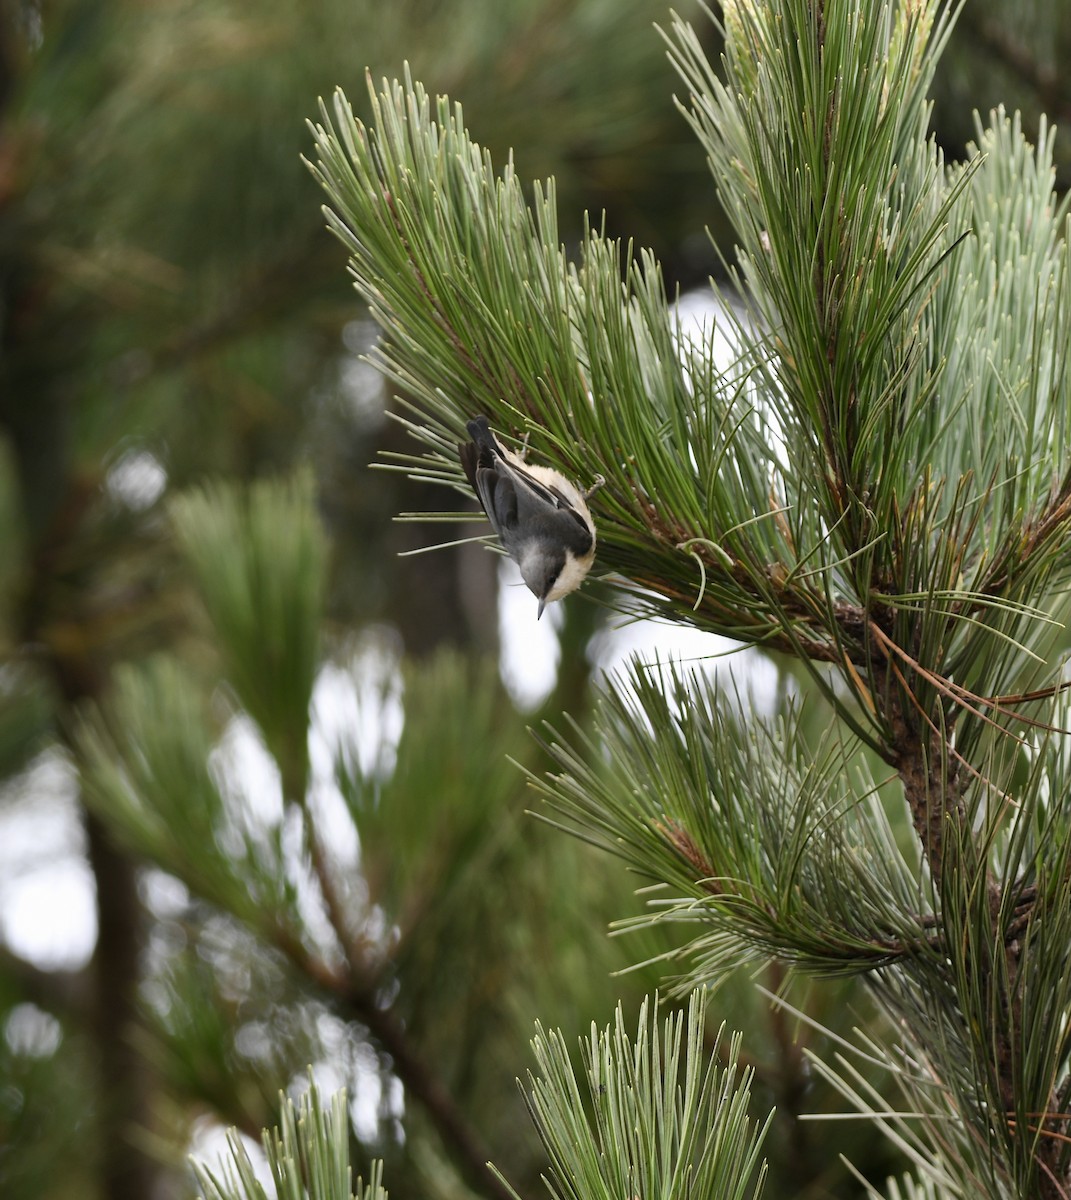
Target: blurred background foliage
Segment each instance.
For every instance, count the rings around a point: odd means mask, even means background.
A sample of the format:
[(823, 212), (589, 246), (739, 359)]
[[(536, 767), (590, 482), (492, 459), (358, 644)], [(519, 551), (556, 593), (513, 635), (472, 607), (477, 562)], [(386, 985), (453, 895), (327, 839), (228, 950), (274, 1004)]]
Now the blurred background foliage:
[[(226, 1124), (254, 1135), (273, 1122), (278, 1089), (301, 1089), (306, 1064), (350, 1091), (355, 1163), (382, 1155), (393, 1195), (496, 1195), (481, 1159), (489, 1154), (524, 1196), (539, 1194), (539, 1152), (514, 1081), (526, 1068), (534, 1019), (578, 1036), (622, 999), (628, 1013), (669, 969), (656, 961), (671, 946), (606, 936), (607, 923), (639, 910), (628, 875), (530, 817), (521, 765), (541, 766), (526, 726), (565, 711), (584, 722), (602, 611), (582, 597), (563, 605), (557, 682), (535, 713), (521, 710), (499, 680), (496, 560), (474, 547), (402, 560), (396, 553), (433, 537), (390, 520), (398, 512), (444, 507), (442, 492), (366, 466), (404, 442), (378, 378), (361, 360), (375, 334), (347, 284), (343, 251), (323, 230), (320, 192), (299, 159), (310, 147), (304, 120), (337, 85), (362, 98), (364, 75), (412, 75), (462, 101), (473, 133), (500, 164), (511, 152), (523, 178), (556, 177), (563, 236), (578, 239), (585, 209), (657, 253), (670, 279), (687, 290), (717, 268), (706, 231), (731, 248), (698, 147), (670, 100), (676, 83), (652, 24), (669, 20), (662, 0), (315, 1), (217, 0), (0, 0), (0, 872), (0, 1187), (5, 1197), (140, 1200), (192, 1195), (186, 1155)], [(813, 1198), (859, 1192), (835, 1151), (876, 1181), (898, 1167), (893, 1149), (864, 1124), (798, 1123), (795, 1114), (839, 1107), (804, 1060), (826, 1040), (729, 981), (711, 1010), (743, 1033), (759, 1117), (776, 1103), (767, 1196)], [(1071, 130), (1071, 9), (1061, 0), (968, 0), (935, 84), (934, 130), (952, 158), (973, 134), (972, 108), (1021, 107), (1028, 134), (1044, 112)], [(84, 952), (43, 947), (25, 934), (28, 886), (59, 857), (88, 909), (69, 918), (91, 930)], [(853, 983), (811, 985), (807, 1008), (835, 1031), (863, 1022), (867, 999)], [(1057, 139), (1059, 184), (1071, 182), (1067, 131)], [(712, 25), (698, 25), (714, 58)]]

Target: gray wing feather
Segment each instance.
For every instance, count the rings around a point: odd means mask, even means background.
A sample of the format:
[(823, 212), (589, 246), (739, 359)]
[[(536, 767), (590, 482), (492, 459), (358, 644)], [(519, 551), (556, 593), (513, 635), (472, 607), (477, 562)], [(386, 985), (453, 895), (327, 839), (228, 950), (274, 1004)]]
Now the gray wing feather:
[(545, 539), (561, 545), (581, 557), (590, 551), (593, 537), (582, 516), (562, 492), (541, 482), (503, 457), (486, 418), (478, 417), (468, 423), (467, 428), (474, 441), (458, 444), (459, 456), (466, 474), (485, 512), (509, 553), (516, 553), (518, 532), (522, 531), (525, 538)]

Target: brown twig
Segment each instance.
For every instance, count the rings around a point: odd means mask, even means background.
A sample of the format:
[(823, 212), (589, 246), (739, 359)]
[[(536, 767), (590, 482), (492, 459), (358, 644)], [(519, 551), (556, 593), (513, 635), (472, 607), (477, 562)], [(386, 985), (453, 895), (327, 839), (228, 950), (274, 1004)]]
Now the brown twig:
[[(997, 710), (1028, 726), (1042, 729), (1046, 732), (1065, 732), (1049, 723), (1027, 717), (1015, 710), (1005, 708), (1000, 697), (985, 697), (971, 691), (927, 669), (882, 631), (876, 623), (870, 622), (870, 630), (885, 651), (898, 657), (918, 675), (943, 695), (1001, 733), (1023, 743), (1024, 739), (1014, 734), (981, 710), (983, 706)], [(1028, 694), (1029, 699), (1037, 698), (1032, 694)]]
[(332, 994), (341, 1008), (365, 1025), (375, 1042), (390, 1057), (392, 1066), (408, 1093), (424, 1109), (462, 1174), (474, 1191), (493, 1200), (514, 1200), (511, 1193), (489, 1166), (489, 1152), (419, 1048), (390, 1009), (378, 1002), (374, 973), (368, 970), (362, 947), (353, 938), (346, 915), (346, 909), (312, 823), (306, 813), (306, 826), (314, 873), (320, 886), (330, 921), (345, 955), (345, 967), (332, 968), (281, 927), (274, 930), (274, 940), (297, 967)]
[(479, 1194), (497, 1200), (513, 1200), (511, 1192), (490, 1168), (488, 1149), (462, 1114), (451, 1096), (391, 1010), (382, 1007), (371, 992), (356, 987), (350, 989), (344, 998), (346, 1005), (367, 1028), (375, 1040), (390, 1057), (394, 1069), (409, 1093), (424, 1109), (469, 1185)]

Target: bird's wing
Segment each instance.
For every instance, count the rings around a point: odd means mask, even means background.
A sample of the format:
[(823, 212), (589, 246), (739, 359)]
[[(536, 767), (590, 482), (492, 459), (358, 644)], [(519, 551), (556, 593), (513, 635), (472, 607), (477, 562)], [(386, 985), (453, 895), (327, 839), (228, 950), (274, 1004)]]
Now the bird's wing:
[(557, 487), (544, 482), (520, 465), (503, 460), (503, 467), (522, 481), (522, 486), (526, 488), (542, 501), (553, 506), (573, 519), (582, 530), (588, 531), (588, 523), (577, 507), (573, 499)]
[(514, 529), (520, 512), (528, 519), (539, 519), (539, 505), (548, 505), (568, 517), (587, 538), (592, 537), (589, 523), (578, 509), (573, 498), (554, 485), (548, 484), (528, 470), (517, 456), (508, 454), (497, 441), (485, 418), (481, 417), (469, 422), (468, 427), (474, 441), (458, 445), (459, 457), (466, 475), (486, 514), (498, 531)]

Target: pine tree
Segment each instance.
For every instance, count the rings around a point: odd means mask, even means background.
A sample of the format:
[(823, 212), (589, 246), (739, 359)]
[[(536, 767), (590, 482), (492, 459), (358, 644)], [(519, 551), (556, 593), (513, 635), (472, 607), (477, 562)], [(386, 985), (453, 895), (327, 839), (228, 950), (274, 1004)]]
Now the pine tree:
[[(676, 21), (668, 40), (687, 93), (682, 107), (704, 148), (738, 243), (731, 273), (744, 314), (730, 321), (735, 361), (717, 364), (710, 343), (682, 346), (656, 260), (591, 230), (574, 266), (559, 245), (553, 185), (538, 186), (530, 208), (512, 166), (496, 176), (489, 156), (468, 139), (461, 111), (407, 78), (374, 92), (372, 122), (359, 122), (341, 94), (316, 128), (317, 174), (329, 194), (329, 222), (349, 250), (354, 281), (383, 330), (380, 365), (414, 401), (409, 427), (425, 448), (399, 462), (419, 477), (463, 489), (454, 447), (475, 410), (575, 479), (607, 478), (594, 503), (602, 565), (622, 610), (690, 624), (792, 656), (805, 668), (809, 694), (775, 724), (753, 714), (742, 728), (723, 690), (696, 674), (635, 668), (626, 684), (608, 688), (591, 734), (545, 732), (555, 768), (532, 778), (561, 821), (661, 886), (646, 922), (686, 925), (682, 987), (713, 984), (740, 963), (782, 962), (797, 977), (860, 976), (881, 1014), (851, 1051), (886, 1066), (904, 1103), (887, 1109), (850, 1056), (814, 1064), (904, 1149), (916, 1172), (889, 1194), (1058, 1197), (1067, 1194), (1071, 890), (1060, 622), (1069, 582), (1068, 269), (1063, 206), (1053, 197), (1052, 138), (1044, 124), (1032, 149), (1015, 119), (993, 112), (962, 163), (947, 165), (928, 131), (930, 82), (952, 21), (942, 4), (734, 0), (724, 8), (724, 80), (710, 66), (692, 29)], [(553, 1157), (552, 1192), (572, 1194), (578, 1175), (558, 1153), (585, 1125), (581, 1095), (552, 1070), (544, 1134)], [(649, 1181), (637, 1148), (610, 1139), (626, 1194), (688, 1194), (670, 1156)], [(818, 705), (831, 727), (817, 745), (799, 714)], [(651, 1120), (671, 1101), (630, 1090)], [(743, 1153), (743, 1132), (719, 1151)]]
[[(733, 330), (735, 366), (694, 345), (684, 369), (654, 262), (595, 235), (568, 266), (584, 204), (657, 246), (668, 275), (694, 279), (695, 244), (675, 241), (682, 220), (720, 228), (715, 193), (693, 170), (650, 19), (661, 3), (317, 4), (177, 7), (67, 0), (0, 10), (0, 485), (3, 804), (40, 750), (86, 798), (103, 920), (93, 970), (41, 971), (0, 947), (0, 1192), (130, 1197), (175, 1184), (205, 1113), (251, 1134), (280, 1121), (265, 1150), (281, 1195), (384, 1195), (538, 1195), (544, 1170), (560, 1195), (752, 1194), (853, 1195), (839, 1152), (868, 1187), (914, 1158), (915, 1176), (887, 1184), (888, 1197), (1052, 1189), (1062, 1180), (1061, 770), (1053, 671), (1062, 640), (1058, 500), (1063, 264), (1046, 126), (990, 122), (955, 170), (923, 143), (925, 94), (956, 95), (963, 67), (930, 77), (951, 26), (935, 7), (904, 3), (882, 24), (829, 5), (816, 32), (807, 5), (730, 6), (726, 94), (704, 60), (723, 40), (715, 24), (672, 35), (695, 123), (739, 230), (738, 280), (753, 309)], [(478, 408), (503, 432), (584, 481), (614, 465), (598, 507), (602, 580), (567, 604), (558, 688), (536, 714), (518, 714), (490, 666), (429, 652), (437, 641), (494, 643), (493, 595), (474, 618), (458, 578), (494, 556), (447, 551), (389, 565), (390, 517), (462, 486), (452, 439)], [(336, 209), (364, 237), (383, 225), (384, 181), (400, 161), (410, 248), (392, 230), (362, 266), (420, 434), (432, 442), (415, 475), (358, 472), (388, 435), (354, 421), (337, 385), (339, 329), (355, 312), (296, 154), (307, 97), (360, 69), (398, 73), (405, 58), (431, 90), (449, 86), (496, 159), (518, 147), (502, 193), (450, 109), (422, 109), (419, 88), (372, 90), (356, 165), (372, 191)], [(590, 598), (772, 647), (788, 689), (821, 693), (764, 722), (707, 680), (639, 665), (591, 711), (585, 646), (602, 608)], [(983, 82), (1061, 107), (1060, 4), (1014, 4), (1012, 20), (975, 0), (954, 32), (999, 65)], [(661, 889), (641, 919), (615, 859), (528, 817), (527, 777), (545, 794), (544, 816), (612, 849)], [(207, 1197), (259, 1194), (237, 1133), (233, 1182), (207, 1164), (198, 1177)], [(941, 784), (936, 800), (965, 825), (936, 858), (918, 793)], [(516, 177), (554, 173), (557, 212), (537, 198), (535, 240)], [(888, 761), (897, 712), (938, 768)], [(347, 707), (337, 746), (324, 741), (325, 695)], [(155, 501), (126, 487), (147, 459), (159, 468)], [(786, 96), (837, 96), (819, 137), (814, 107)], [(867, 1120), (803, 1123), (846, 1102)], [(534, 1017), (540, 1017), (533, 1073), (517, 1095)], [(277, 1096), (302, 1090), (309, 1062), (317, 1080), (297, 1113)], [(351, 167), (336, 143), (323, 158), (346, 183)]]

